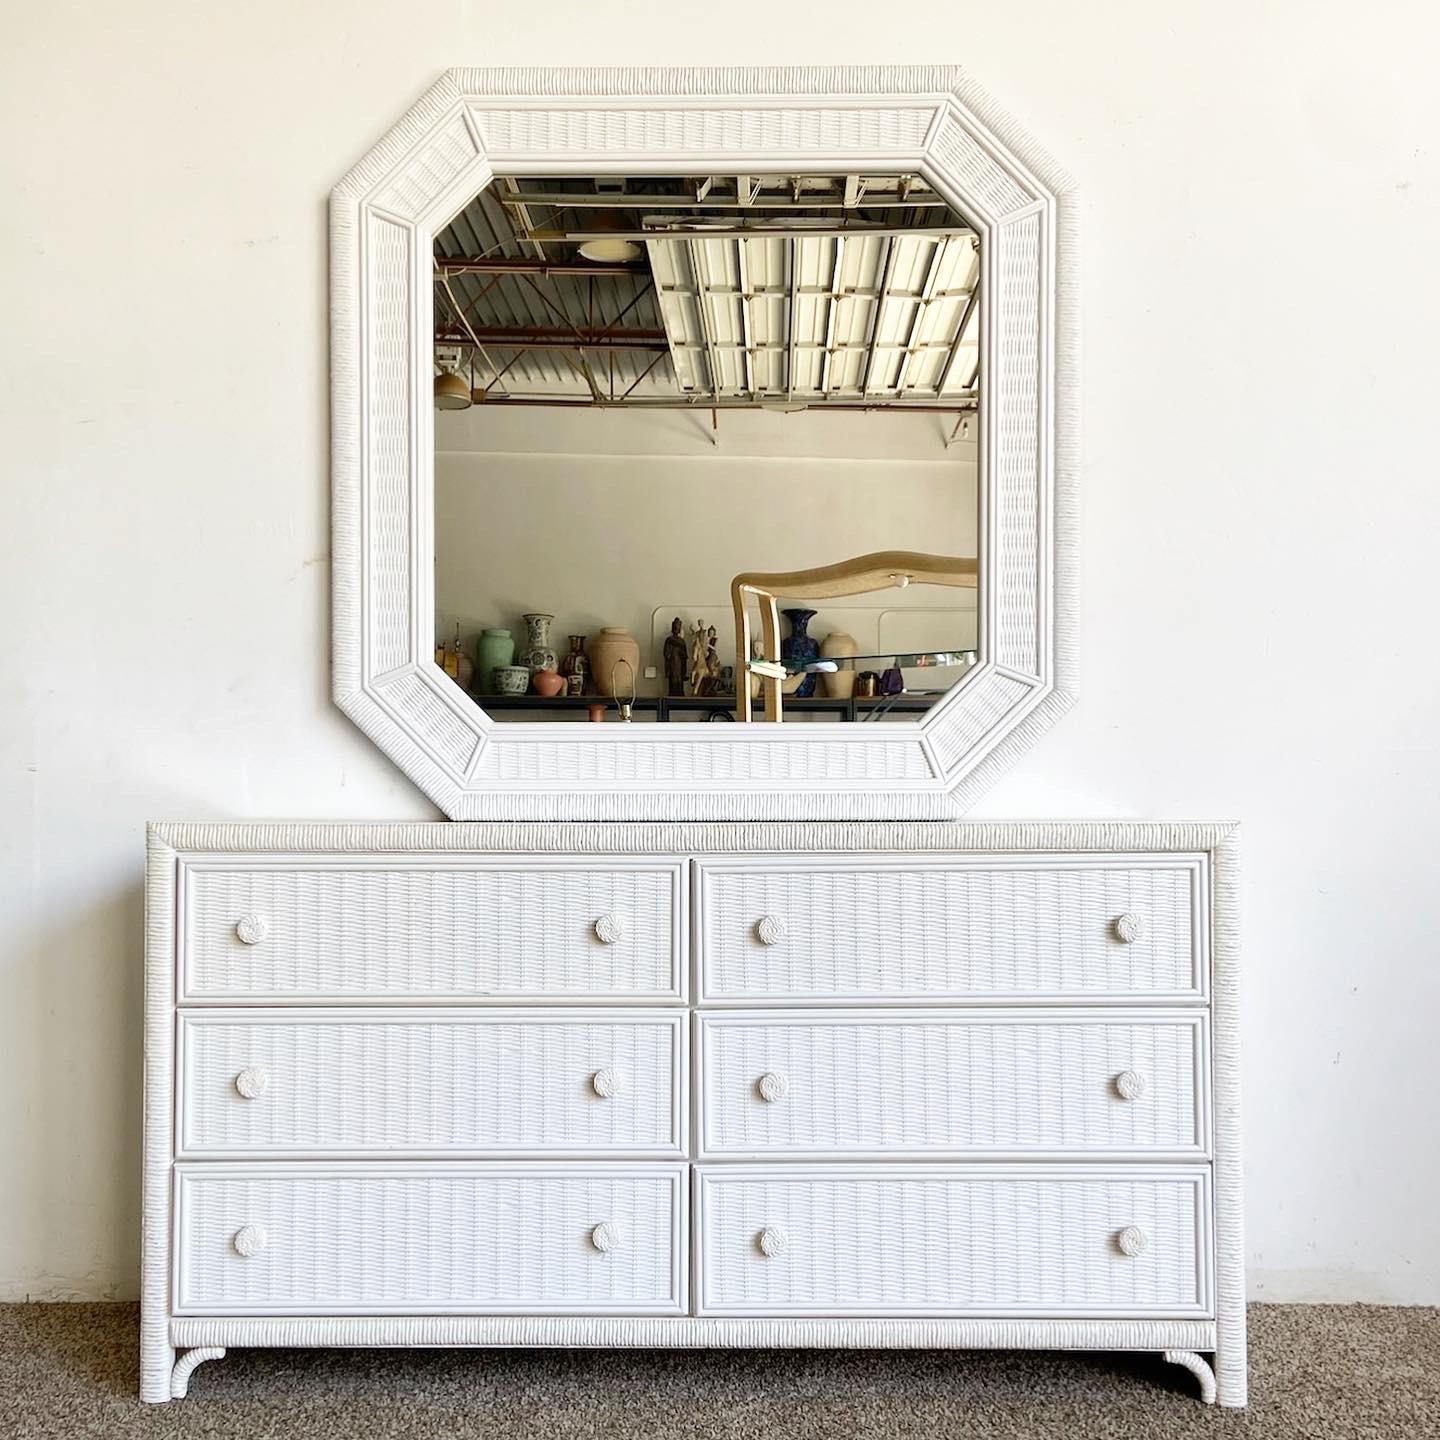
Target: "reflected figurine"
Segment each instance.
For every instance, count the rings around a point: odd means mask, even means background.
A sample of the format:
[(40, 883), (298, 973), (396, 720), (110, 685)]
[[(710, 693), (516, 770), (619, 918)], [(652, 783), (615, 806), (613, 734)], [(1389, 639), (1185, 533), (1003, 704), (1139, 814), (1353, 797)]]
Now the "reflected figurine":
[(689, 671), (686, 643), (683, 638), (683, 622), (677, 616), (672, 622), (670, 633), (664, 641), (663, 650), (663, 662), (667, 693), (671, 697), (684, 697)]
[(708, 631), (705, 622), (701, 620), (696, 622), (692, 630), (689, 652), (689, 668), (688, 683), (689, 693), (694, 696), (702, 695), (702, 686), (706, 676), (706, 655)]
[(705, 639), (704, 673), (699, 682), (696, 692), (706, 697), (718, 694), (721, 669), (718, 657), (718, 637), (716, 627), (712, 625), (707, 628)]

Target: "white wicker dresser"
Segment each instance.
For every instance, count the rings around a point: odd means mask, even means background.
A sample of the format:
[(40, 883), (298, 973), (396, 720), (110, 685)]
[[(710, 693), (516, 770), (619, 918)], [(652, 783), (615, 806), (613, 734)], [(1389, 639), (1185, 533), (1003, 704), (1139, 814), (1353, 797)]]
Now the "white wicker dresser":
[(796, 1346), (1045, 1347), (1157, 1351), (1196, 1372), (1205, 1398), (1239, 1406), (1245, 1397), (1232, 843), (1226, 825), (906, 823), (892, 824), (167, 824), (151, 827), (148, 864), (142, 1395), (153, 1402), (184, 1394), (193, 1367), (233, 1346)]

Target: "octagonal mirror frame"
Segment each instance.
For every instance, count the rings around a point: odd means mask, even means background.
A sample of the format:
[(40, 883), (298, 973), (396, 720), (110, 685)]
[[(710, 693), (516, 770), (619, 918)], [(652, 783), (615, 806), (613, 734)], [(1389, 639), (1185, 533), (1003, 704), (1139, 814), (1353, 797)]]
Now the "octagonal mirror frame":
[[(452, 819), (807, 819), (946, 818), (965, 808), (1070, 705), (1073, 693), (1071, 472), (1074, 442), (1073, 195), (1057, 166), (959, 69), (948, 67), (448, 70), (331, 194), (333, 693), (339, 707)], [(434, 233), (498, 174), (686, 174), (721, 168), (728, 173), (919, 172), (981, 235), (979, 661), (919, 723), (698, 725), (496, 723), (434, 664), (431, 262)]]

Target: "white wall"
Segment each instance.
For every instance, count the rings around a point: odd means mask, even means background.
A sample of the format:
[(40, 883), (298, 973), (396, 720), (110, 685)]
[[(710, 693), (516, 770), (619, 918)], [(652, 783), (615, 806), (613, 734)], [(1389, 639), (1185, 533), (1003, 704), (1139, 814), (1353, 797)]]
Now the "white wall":
[[(1316, 0), (1116, 0), (1103, 13), (1062, 0), (980, 6), (927, 3), (882, 26), (873, 3), (801, 0), (766, 11), (765, 58), (820, 62), (952, 59), (969, 65), (1070, 167), (1083, 186), (1085, 351), (1081, 704), (983, 803), (984, 815), (1239, 816), (1246, 824), (1246, 1060), (1252, 1288), (1261, 1298), (1440, 1301), (1433, 1101), (1440, 1088), (1440, 887), (1434, 876), (1439, 775), (1434, 552), (1440, 512), (1433, 411), (1439, 389), (1440, 91), (1433, 78), (1440, 14), (1432, 5)], [(10, 6), (0, 84), (0, 433), (0, 1065), (0, 1295), (134, 1295), (137, 1263), (141, 826), (146, 816), (427, 816), (429, 807), (327, 702), (325, 198), (328, 188), (448, 63), (752, 63), (753, 26), (706, 24), (701, 47), (674, 6), (557, 0), (522, 11), (472, 3), (200, 6), (151, 0), (109, 5)]]
[[(735, 663), (729, 580), (742, 571), (780, 571), (826, 564), (875, 550), (896, 549), (964, 556), (977, 554), (977, 474), (974, 443), (947, 444), (955, 418), (927, 413), (726, 412), (714, 431), (708, 412), (608, 410), (585, 413), (480, 406), (436, 415), (435, 602), (437, 639), (451, 640), (457, 623), (466, 648), (483, 625), (510, 627), (523, 654), (525, 611), (553, 613), (552, 644), (563, 655), (568, 633), (594, 634), (601, 625), (625, 625), (641, 644), (642, 665), (661, 671), (652, 682), (640, 677), (640, 693), (664, 693), (660, 647), (674, 616), (717, 626), (720, 663)], [(971, 647), (975, 642), (975, 591), (916, 584), (820, 606), (810, 632), (820, 641), (833, 629), (850, 632), (867, 655), (881, 648)]]

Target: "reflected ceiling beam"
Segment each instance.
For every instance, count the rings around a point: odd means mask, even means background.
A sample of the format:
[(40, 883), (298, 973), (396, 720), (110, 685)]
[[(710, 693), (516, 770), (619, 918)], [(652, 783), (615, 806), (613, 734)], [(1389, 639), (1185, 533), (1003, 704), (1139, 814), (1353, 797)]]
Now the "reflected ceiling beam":
[(828, 399), (833, 356), (836, 342), (835, 338), (838, 314), (841, 298), (841, 289), (845, 241), (843, 237), (836, 237), (834, 245), (833, 264), (826, 318), (826, 328), (820, 388)]
[(886, 243), (886, 250), (873, 308), (864, 344), (867, 352), (861, 382), (862, 393), (868, 395), (871, 389), (872, 375), (876, 354), (876, 343), (882, 311), (886, 302), (899, 248), (895, 239), (891, 238)]
[(719, 398), (722, 378), (716, 344), (711, 324), (705, 287), (704, 271), (701, 264), (699, 251), (692, 240), (686, 244), (686, 251), (692, 272), (692, 278), (698, 294), (697, 311), (705, 346), (711, 383), (710, 388), (713, 397)]
[(511, 198), (518, 192), (518, 185), (513, 177), (506, 177), (501, 181), (505, 194), (501, 199), (502, 205), (509, 207), (513, 205), (514, 213), (519, 222), (519, 238), (529, 241), (533, 246), (537, 257), (543, 261), (548, 259), (543, 244), (539, 239), (533, 238), (533, 224), (526, 204), (522, 202), (514, 202)]
[(445, 257), (436, 256), (434, 268), (437, 274), (537, 275), (544, 277), (615, 277), (627, 275), (643, 278), (649, 274), (648, 266), (642, 262), (544, 261), (526, 258), (467, 256)]
[(962, 419), (975, 411), (975, 397), (956, 394), (941, 405), (933, 400), (909, 401), (868, 401), (861, 399), (796, 396), (793, 401), (779, 398), (758, 401), (744, 397), (708, 397), (622, 396), (613, 400), (574, 393), (545, 395), (511, 395), (488, 397), (484, 405), (562, 408), (608, 408), (686, 410), (696, 412), (727, 410), (768, 410), (788, 411), (795, 409), (876, 413), (902, 411), (921, 414), (943, 414)]
[[(574, 347), (561, 347), (563, 360), (583, 378), (596, 400), (601, 399), (601, 392), (588, 363), (585, 351), (589, 347), (585, 345), (586, 332), (576, 325), (560, 306), (556, 305), (542, 290), (533, 276), (523, 276), (522, 280), (524, 285), (529, 288), (562, 325), (568, 328), (575, 340)], [(563, 349), (574, 348), (578, 358), (572, 359)]]
[(459, 327), (436, 327), (434, 338), (437, 344), (475, 344), (503, 349), (616, 350), (668, 350), (664, 330), (576, 331), (564, 328), (478, 326), (473, 332)]
[(978, 303), (980, 291), (977, 276), (977, 281), (968, 298), (960, 319), (958, 327), (945, 361), (940, 368), (936, 390), (937, 396), (943, 392), (964, 341), (970, 321)]
[[(810, 211), (847, 208), (845, 192), (839, 189), (830, 195), (801, 191), (799, 197), (756, 192), (754, 177), (747, 177), (751, 183), (745, 191), (733, 195), (715, 193), (713, 177), (697, 186), (698, 196), (670, 193), (660, 194), (637, 191), (592, 193), (517, 191), (506, 194), (502, 203), (559, 208), (608, 208), (666, 210), (724, 210), (745, 209), (788, 211)], [(936, 195), (875, 191), (856, 185), (858, 207), (866, 209), (898, 208), (947, 209), (947, 202)]]
[(919, 335), (935, 290), (946, 244), (942, 241), (937, 240), (932, 251), (924, 282), (915, 304), (915, 310), (905, 344), (904, 357), (896, 378), (895, 391), (897, 395), (904, 393), (915, 356), (920, 347)]
[[(724, 225), (679, 220), (641, 229), (605, 231), (606, 240), (628, 239), (639, 242), (669, 239), (724, 239), (781, 237), (828, 238), (851, 235), (926, 237), (939, 238), (962, 237), (975, 238), (976, 231), (964, 226), (926, 226), (921, 228), (876, 224), (828, 222), (800, 227), (764, 222), (751, 225)], [(594, 230), (532, 230), (525, 238), (535, 242), (579, 244), (594, 238)]]
[(665, 356), (665, 352), (658, 352), (650, 361), (646, 368), (642, 371), (625, 391), (621, 397), (622, 401), (628, 400), (644, 380), (648, 378), (651, 373)]
[[(473, 331), (453, 325), (436, 327), (433, 337), (437, 345), (490, 345), (505, 349), (528, 344), (530, 348), (566, 348), (578, 351), (611, 349), (630, 350), (667, 349), (667, 338), (664, 331), (647, 329), (574, 331), (564, 328), (486, 326)], [(890, 342), (871, 347), (863, 339), (843, 342), (787, 340), (753, 341), (749, 348), (754, 353), (831, 352), (838, 354), (865, 353), (868, 349), (908, 352), (904, 342)], [(920, 340), (912, 347), (916, 353), (950, 349), (950, 340)], [(699, 352), (707, 349), (705, 342), (668, 342), (668, 349)], [(724, 345), (711, 341), (717, 350), (741, 351), (742, 346), (737, 342)]]
[(735, 242), (739, 296), (744, 377), (746, 390), (753, 394), (756, 390), (752, 349), (753, 341), (750, 311), (751, 296), (746, 261), (746, 241), (742, 239)]
[(787, 278), (790, 289), (790, 296), (787, 311), (786, 344), (786, 368), (785, 377), (787, 394), (793, 396), (795, 388), (795, 365), (797, 350), (796, 329), (800, 288), (797, 283), (798, 265), (798, 240), (792, 236), (787, 244)]

